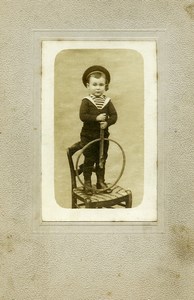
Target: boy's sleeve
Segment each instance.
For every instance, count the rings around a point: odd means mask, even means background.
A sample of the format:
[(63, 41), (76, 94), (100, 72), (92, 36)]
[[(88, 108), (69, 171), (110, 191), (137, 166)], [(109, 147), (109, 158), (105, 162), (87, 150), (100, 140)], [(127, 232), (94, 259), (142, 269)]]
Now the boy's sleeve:
[(109, 113), (108, 120), (107, 119), (108, 126), (110, 126), (116, 123), (118, 117), (117, 114), (116, 110), (112, 102), (110, 101), (108, 105), (109, 105), (108, 109)]
[(81, 121), (83, 122), (92, 121), (96, 121), (96, 118), (98, 114), (94, 115), (96, 114), (90, 114), (89, 111), (88, 101), (87, 99), (83, 99), (80, 107), (80, 113), (79, 113)]

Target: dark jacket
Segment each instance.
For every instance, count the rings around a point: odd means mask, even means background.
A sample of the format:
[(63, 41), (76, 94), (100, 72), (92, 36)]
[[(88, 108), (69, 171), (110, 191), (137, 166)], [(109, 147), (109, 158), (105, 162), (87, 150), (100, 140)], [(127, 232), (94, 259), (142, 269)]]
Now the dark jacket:
[(117, 121), (117, 114), (116, 110), (114, 106), (109, 98), (107, 98), (107, 103), (102, 109), (98, 109), (89, 99), (91, 97), (87, 97), (82, 100), (82, 102), (80, 108), (80, 118), (83, 123), (82, 131), (81, 132), (81, 136), (86, 136), (92, 139), (95, 139), (100, 137), (100, 122), (96, 121), (96, 117), (100, 114), (102, 113), (106, 113), (106, 121), (108, 124), (108, 126), (104, 131), (104, 136), (107, 137), (109, 136), (108, 127), (112, 125), (113, 124)]

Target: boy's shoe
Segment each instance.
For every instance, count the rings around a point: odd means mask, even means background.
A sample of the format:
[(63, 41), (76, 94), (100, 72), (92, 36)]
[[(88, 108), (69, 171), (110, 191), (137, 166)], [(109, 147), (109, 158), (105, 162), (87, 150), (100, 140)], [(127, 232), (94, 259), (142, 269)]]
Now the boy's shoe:
[(104, 182), (97, 182), (96, 186), (98, 190), (99, 189), (108, 189), (104, 191), (106, 193), (110, 193), (113, 191), (109, 188), (108, 187), (108, 185)]
[(93, 195), (93, 191), (91, 183), (91, 181), (85, 181), (84, 184), (84, 190), (87, 195)]
[(96, 185), (97, 189), (107, 189), (103, 192), (106, 193), (111, 193), (112, 191), (105, 182), (105, 168), (101, 168), (98, 166), (97, 165), (96, 171), (97, 181)]

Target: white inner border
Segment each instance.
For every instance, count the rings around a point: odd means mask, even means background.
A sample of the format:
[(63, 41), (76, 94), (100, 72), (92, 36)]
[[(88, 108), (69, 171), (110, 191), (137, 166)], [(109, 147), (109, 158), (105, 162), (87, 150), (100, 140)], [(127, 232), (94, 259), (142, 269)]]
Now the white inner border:
[[(156, 54), (156, 41), (145, 41), (140, 41), (43, 41), (42, 44), (42, 134), (41, 157), (42, 169), (41, 167), (42, 177), (42, 220), (45, 221), (157, 221), (157, 86), (156, 75), (157, 71)], [(54, 185), (54, 67), (55, 59), (58, 53), (66, 49), (129, 49), (138, 51), (143, 56), (144, 62), (144, 194), (143, 199), (140, 205), (134, 208), (124, 209), (69, 209), (60, 207), (55, 200)]]

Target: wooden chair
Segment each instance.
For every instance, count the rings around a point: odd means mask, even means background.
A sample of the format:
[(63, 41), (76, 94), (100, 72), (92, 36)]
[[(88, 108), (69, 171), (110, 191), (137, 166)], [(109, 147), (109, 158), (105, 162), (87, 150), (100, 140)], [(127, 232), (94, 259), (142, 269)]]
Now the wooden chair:
[[(70, 170), (71, 176), (71, 180), (72, 202), (72, 208), (114, 208), (119, 207), (132, 208), (132, 194), (130, 190), (126, 190), (116, 184), (112, 189), (112, 192), (108, 194), (104, 192), (96, 193), (90, 196), (85, 193), (83, 186), (77, 186), (77, 174), (75, 169), (75, 165), (73, 160), (73, 156), (78, 150), (82, 149), (81, 143), (79, 142), (73, 145), (67, 149), (67, 155), (69, 163)], [(83, 165), (80, 165), (77, 171), (79, 175), (83, 172)]]

